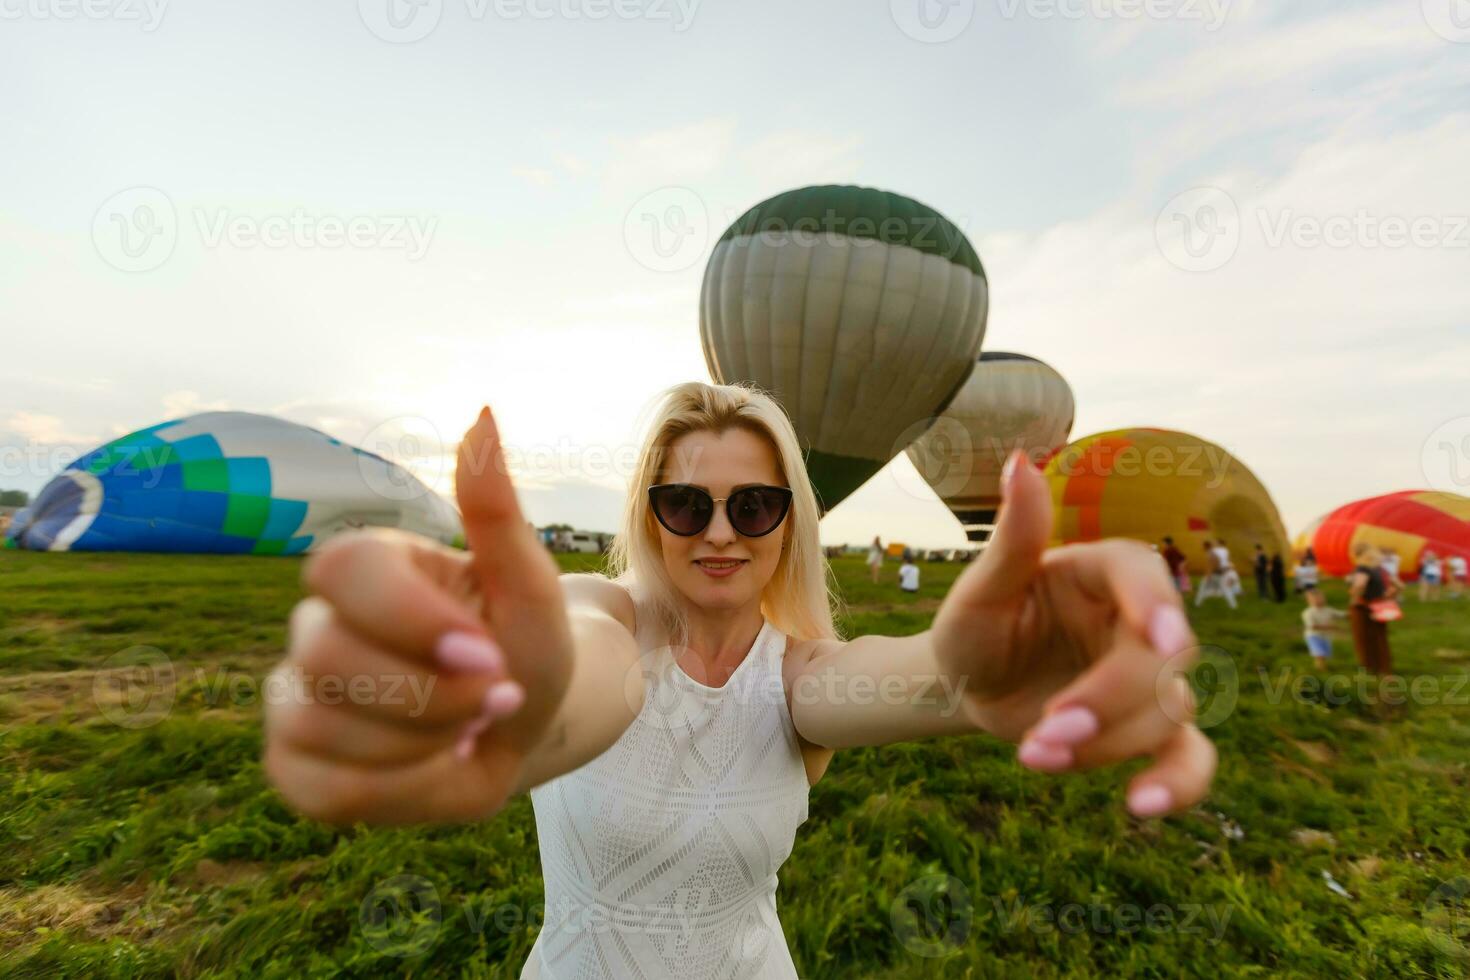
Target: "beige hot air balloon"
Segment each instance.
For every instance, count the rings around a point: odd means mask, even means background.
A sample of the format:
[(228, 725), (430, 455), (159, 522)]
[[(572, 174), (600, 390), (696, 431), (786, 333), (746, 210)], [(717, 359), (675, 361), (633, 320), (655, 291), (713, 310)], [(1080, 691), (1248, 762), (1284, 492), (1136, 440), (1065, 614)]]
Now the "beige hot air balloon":
[(825, 512), (833, 507), (891, 460), (946, 407), (970, 373), (984, 336), (989, 290), (979, 258), (961, 231), (933, 209), (900, 195), (868, 188), (823, 185), (786, 192), (755, 206), (723, 233), (708, 262), (701, 295), (701, 339), (711, 377), (718, 383), (753, 382), (770, 393), (789, 412), (806, 454), (808, 471)]
[(1032, 461), (1040, 464), (1066, 444), (1074, 418), (1075, 404), (1071, 389), (1063, 377), (1047, 363), (1018, 353), (984, 352), (963, 387), (933, 426), (906, 449), (915, 467), (960, 521), (970, 541), (988, 542), (1000, 502), (1000, 475), (1004, 462), (1014, 448), (1024, 449)]

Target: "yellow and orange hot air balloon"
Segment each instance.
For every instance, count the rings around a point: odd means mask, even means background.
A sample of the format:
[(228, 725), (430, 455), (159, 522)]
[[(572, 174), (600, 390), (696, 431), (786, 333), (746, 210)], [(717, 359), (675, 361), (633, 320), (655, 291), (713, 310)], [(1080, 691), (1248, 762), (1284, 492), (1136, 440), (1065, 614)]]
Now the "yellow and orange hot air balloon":
[(1406, 490), (1351, 502), (1340, 507), (1314, 522), (1294, 540), (1293, 549), (1299, 557), (1310, 546), (1323, 573), (1330, 575), (1347, 575), (1356, 565), (1352, 551), (1360, 541), (1369, 543), (1382, 550), (1392, 550), (1400, 557), (1400, 577), (1407, 581), (1417, 580), (1419, 562), (1425, 551), (1433, 551), (1442, 559), (1456, 554), (1470, 560), (1470, 497), (1440, 491)]
[(1287, 555), (1288, 540), (1276, 507), (1263, 485), (1244, 464), (1218, 445), (1188, 433), (1154, 428), (1134, 428), (1099, 433), (1073, 442), (1053, 456), (1044, 470), (1052, 490), (1055, 519), (1052, 545), (1124, 537), (1156, 544), (1169, 535), (1187, 557), (1192, 573), (1206, 571), (1205, 540), (1223, 540), (1234, 555), (1243, 560), (1258, 543), (1270, 554)]

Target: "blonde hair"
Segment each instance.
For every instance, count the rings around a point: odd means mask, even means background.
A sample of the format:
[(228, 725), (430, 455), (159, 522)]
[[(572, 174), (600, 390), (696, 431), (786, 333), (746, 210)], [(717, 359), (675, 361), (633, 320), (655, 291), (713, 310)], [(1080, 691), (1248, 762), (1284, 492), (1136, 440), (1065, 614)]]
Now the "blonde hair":
[(666, 388), (656, 401), (629, 488), (621, 525), (609, 548), (607, 577), (629, 589), (641, 623), (647, 615), (673, 646), (687, 645), (689, 625), (684, 601), (668, 574), (663, 561), (659, 534), (648, 499), (647, 487), (665, 481), (664, 472), (673, 455), (672, 443), (688, 433), (709, 431), (717, 435), (738, 427), (768, 440), (776, 454), (779, 471), (794, 495), (785, 521), (792, 526), (775, 571), (761, 592), (760, 611), (775, 628), (797, 640), (839, 638), (834, 625), (834, 611), (840, 607), (839, 595), (819, 539), (819, 509), (794, 427), (781, 405), (751, 383), (716, 385), (693, 381)]

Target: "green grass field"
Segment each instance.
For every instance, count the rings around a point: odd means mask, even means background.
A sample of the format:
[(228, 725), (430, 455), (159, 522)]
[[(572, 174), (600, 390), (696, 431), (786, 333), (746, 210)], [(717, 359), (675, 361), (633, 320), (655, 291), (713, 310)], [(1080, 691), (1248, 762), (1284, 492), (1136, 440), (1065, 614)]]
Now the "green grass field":
[[(1339, 639), (1327, 685), (1317, 684), (1300, 641), (1297, 601), (1281, 606), (1247, 599), (1235, 615), (1217, 601), (1192, 616), (1201, 641), (1214, 647), (1196, 679), (1222, 762), (1211, 798), (1191, 813), (1155, 823), (1132, 820), (1121, 806), (1122, 771), (1054, 778), (1021, 769), (1010, 746), (979, 736), (841, 753), (812, 795), (811, 815), (782, 874), (778, 901), (792, 953), (803, 977), (1297, 976), (1456, 977), (1470, 975), (1470, 601), (1406, 605), (1406, 618), (1391, 629), (1397, 664), (1406, 679), (1423, 678), (1399, 706), (1375, 704), (1359, 690), (1348, 644)], [(530, 803), (522, 799), (486, 825), (416, 830), (335, 830), (294, 816), (261, 779), (259, 680), (281, 654), (287, 613), (300, 593), (295, 559), (0, 553), (0, 976), (314, 976), (515, 977), (536, 935), (541, 886)], [(847, 632), (901, 634), (923, 630), (960, 566), (926, 565), (918, 599), (897, 592), (893, 567), (875, 588), (857, 557), (833, 562), (850, 609)], [(154, 664), (157, 686), (127, 690), (116, 682), (127, 664)], [(567, 569), (594, 559), (563, 557)]]

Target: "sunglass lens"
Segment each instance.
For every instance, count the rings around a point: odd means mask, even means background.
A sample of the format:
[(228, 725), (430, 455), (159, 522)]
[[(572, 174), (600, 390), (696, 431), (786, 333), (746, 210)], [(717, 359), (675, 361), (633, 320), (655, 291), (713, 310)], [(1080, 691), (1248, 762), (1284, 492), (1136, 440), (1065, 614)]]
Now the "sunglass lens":
[(667, 487), (656, 492), (655, 499), (658, 514), (665, 526), (675, 534), (692, 535), (707, 525), (710, 519), (713, 505), (710, 497), (691, 488), (677, 487)]
[(742, 490), (731, 496), (732, 524), (739, 533), (748, 536), (760, 536), (770, 532), (782, 520), (789, 497), (777, 489), (756, 487)]

